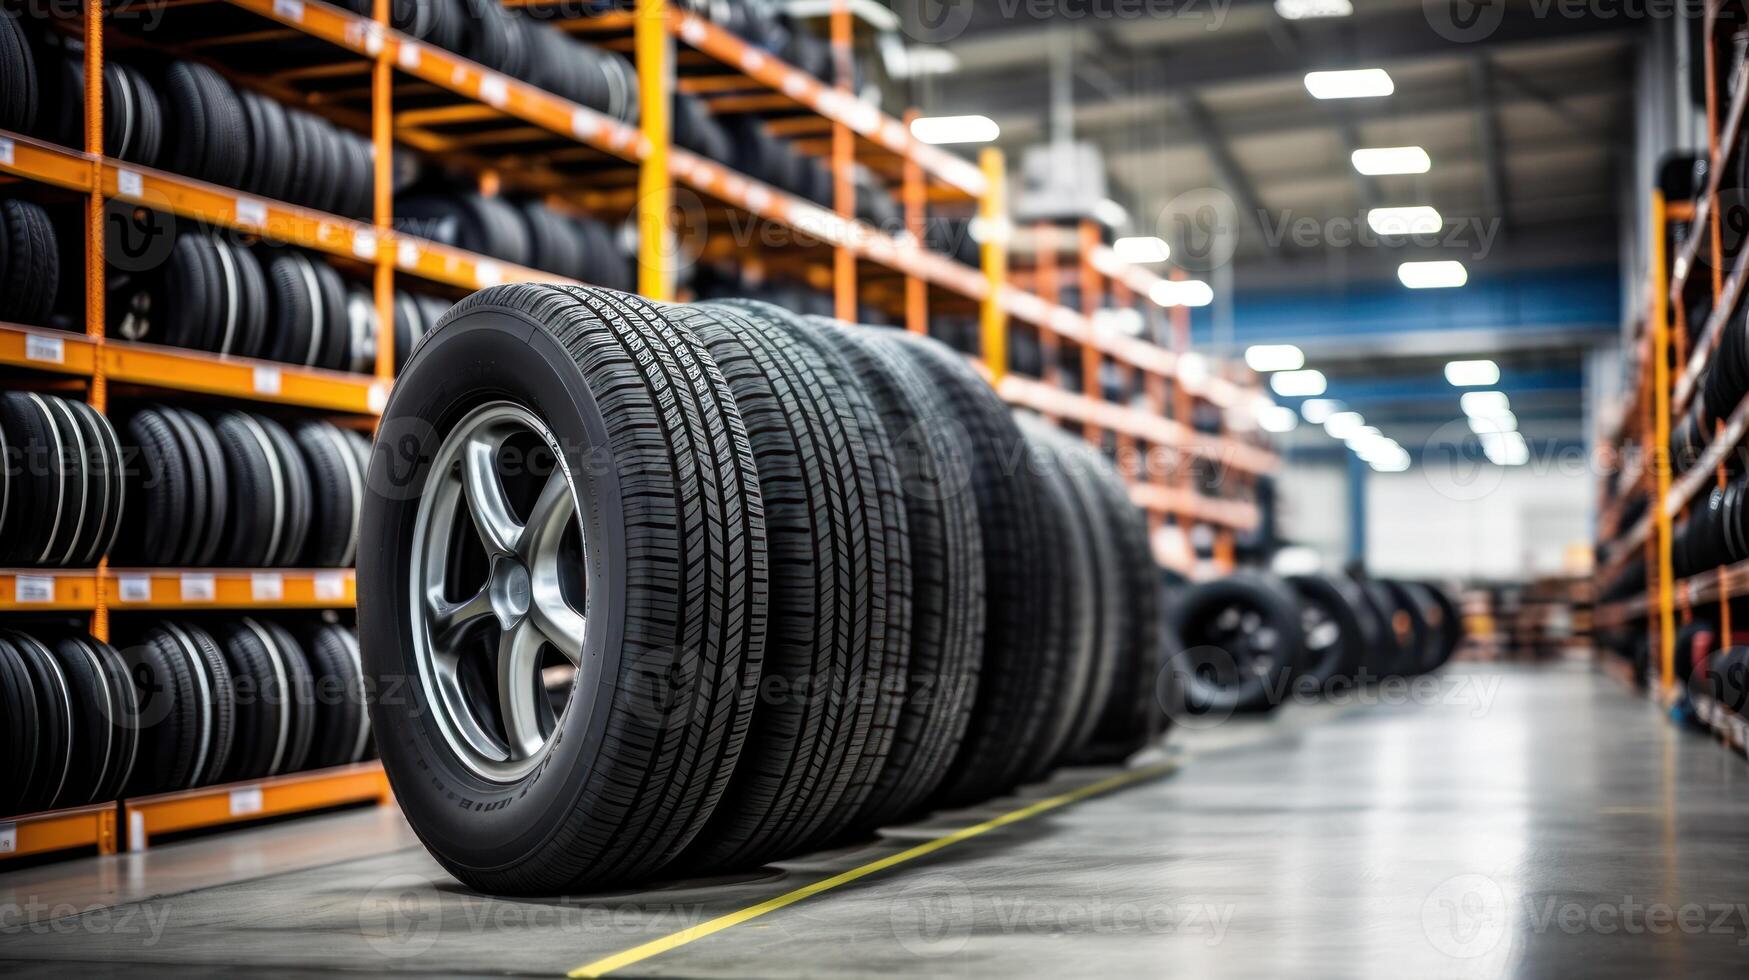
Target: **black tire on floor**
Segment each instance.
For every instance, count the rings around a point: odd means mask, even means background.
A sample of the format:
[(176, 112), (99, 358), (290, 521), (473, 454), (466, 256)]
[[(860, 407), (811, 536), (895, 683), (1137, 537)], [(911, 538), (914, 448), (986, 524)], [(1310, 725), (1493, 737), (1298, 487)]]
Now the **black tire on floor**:
[(1412, 640), (1407, 617), (1398, 615), (1395, 602), (1389, 590), (1379, 581), (1360, 577), (1356, 582), (1365, 599), (1363, 610), (1373, 621), (1378, 639), (1362, 669), (1361, 680), (1371, 683), (1386, 677), (1399, 676), (1410, 672), (1410, 664), (1414, 655), (1412, 647), (1407, 646)]
[(1056, 689), (1063, 679), (1062, 642), (1068, 623), (1060, 604), (1051, 600), (1061, 589), (1063, 547), (1048, 514), (1044, 483), (1023, 464), (1025, 441), (1010, 412), (995, 392), (956, 352), (934, 340), (895, 334), (894, 339), (948, 402), (958, 428), (959, 454), (970, 463), (970, 490), (976, 502), (986, 568), (986, 630), (980, 677), (967, 733), (934, 802), (943, 807), (970, 805), (1017, 786), (1036, 756), (1026, 754), (1042, 743), (1053, 719), (1048, 714)]
[(1463, 613), (1458, 603), (1444, 587), (1433, 583), (1415, 583), (1416, 588), (1422, 591), (1429, 603), (1428, 608), (1429, 621), (1439, 635), (1441, 643), (1436, 660), (1429, 666), (1429, 670), (1436, 670), (1450, 660), (1457, 650), (1465, 635), (1465, 627)]
[(1094, 721), (1092, 704), (1103, 701), (1109, 690), (1109, 675), (1114, 658), (1116, 581), (1115, 549), (1106, 523), (1098, 517), (1081, 448), (1058, 429), (1034, 417), (1022, 415), (1019, 420), (1031, 446), (1031, 463), (1045, 479), (1064, 548), (1061, 558), (1066, 574), (1058, 599), (1071, 624), (1058, 655), (1064, 659), (1062, 681), (1056, 686), (1050, 729), (1025, 777), (1029, 781), (1043, 778), (1089, 739)]
[(1308, 694), (1330, 693), (1338, 686), (1352, 684), (1378, 640), (1377, 626), (1365, 610), (1366, 598), (1353, 580), (1337, 575), (1313, 574), (1287, 577), (1286, 581), (1299, 599), (1307, 666), (1296, 680), (1296, 688)]
[(1442, 661), (1443, 641), (1429, 619), (1429, 606), (1431, 599), (1411, 584), (1392, 579), (1378, 579), (1379, 583), (1388, 595), (1393, 607), (1393, 621), (1399, 633), (1399, 642), (1404, 654), (1400, 673), (1406, 676), (1414, 676), (1427, 672)]
[(902, 704), (887, 762), (860, 812), (849, 822), (848, 833), (859, 834), (917, 816), (943, 779), (967, 729), (981, 664), (985, 612), (983, 547), (974, 498), (965, 489), (969, 477), (967, 461), (959, 456), (947, 402), (885, 330), (817, 323), (820, 335), (836, 345), (877, 406), (895, 456), (908, 533), (911, 569), (912, 625)]
[(759, 696), (742, 760), (722, 801), (694, 845), (674, 866), (686, 874), (751, 866), (797, 852), (835, 830), (829, 823), (850, 793), (865, 795), (873, 787), (864, 753), (884, 761), (885, 735), (874, 730), (886, 626), (887, 540), (870, 448), (877, 438), (844, 409), (852, 395), (839, 384), (819, 352), (767, 317), (725, 307), (653, 307), (634, 297), (624, 297), (628, 308), (648, 317), (660, 313), (700, 340), (719, 366), (748, 430), (766, 508), (772, 593)]
[(1230, 713), (1273, 711), (1287, 697), (1302, 665), (1303, 651), (1299, 613), (1294, 596), (1280, 581), (1258, 573), (1242, 572), (1214, 581), (1193, 585), (1176, 599), (1171, 614), (1172, 628), (1185, 647), (1167, 668), (1174, 703), (1168, 707), (1175, 720), (1220, 718)]
[[(415, 350), (385, 409), (361, 524), (359, 630), (377, 747), (407, 819), (443, 866), (471, 887), (492, 893), (555, 894), (647, 877), (690, 843), (718, 802), (741, 753), (759, 674), (768, 592), (763, 504), (746, 430), (721, 373), (704, 347), (656, 317), (634, 318), (601, 290), (515, 285), (484, 290), (458, 304)], [(591, 675), (579, 678), (537, 773), (508, 783), (488, 779), (465, 763), (434, 726), (430, 701), (421, 684), (406, 578), (424, 473), (405, 461), (431, 458), (448, 428), (484, 401), (510, 399), (541, 413), (566, 455), (600, 582), (589, 591), (584, 653)], [(474, 802), (467, 810), (453, 805), (458, 792)]]

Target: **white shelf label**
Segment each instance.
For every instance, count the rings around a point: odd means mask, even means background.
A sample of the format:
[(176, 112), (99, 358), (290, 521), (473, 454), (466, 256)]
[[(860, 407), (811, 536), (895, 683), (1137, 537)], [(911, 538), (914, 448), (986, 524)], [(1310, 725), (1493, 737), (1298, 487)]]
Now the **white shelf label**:
[(371, 384), (367, 392), (367, 406), (371, 413), (380, 415), (386, 407), (388, 399), (388, 393), (387, 386), (380, 382)]
[(282, 601), (284, 597), (284, 580), (282, 575), (278, 573), (255, 573), (251, 575), (252, 596), (255, 602), (273, 602)]
[(52, 576), (18, 575), (15, 581), (15, 592), (16, 602), (20, 604), (29, 604), (52, 603), (55, 598), (55, 582)]
[(764, 65), (765, 59), (762, 53), (755, 49), (750, 47), (744, 50), (741, 59), (741, 67), (744, 72), (750, 74), (758, 70)]
[(598, 129), (595, 114), (586, 109), (579, 108), (573, 111), (571, 125), (574, 135), (580, 139), (589, 139), (593, 137)]
[(30, 334), (26, 334), (25, 355), (28, 360), (56, 364), (64, 364), (65, 352), (63, 338)]
[(253, 368), (253, 387), (256, 394), (271, 395), (278, 395), (281, 390), (281, 374), (278, 368), (260, 366)]
[(262, 201), (245, 197), (239, 197), (236, 203), (235, 210), (237, 219), (240, 223), (250, 225), (257, 228), (265, 228), (267, 224), (267, 217), (266, 206)]
[(216, 597), (215, 577), (209, 573), (186, 573), (180, 576), (180, 591), (183, 602), (213, 602)]
[(410, 269), (416, 267), (419, 261), (420, 251), (418, 247), (413, 241), (403, 240), (397, 246), (397, 263), (400, 267)]
[(0, 823), (0, 853), (15, 853), (17, 849), (17, 838), (16, 823), (12, 822)]
[(478, 261), (475, 267), (475, 278), (480, 288), (499, 284), (503, 281), (503, 273), (501, 268), (498, 264), (488, 261)]
[(118, 599), (124, 603), (145, 603), (150, 601), (152, 596), (151, 581), (149, 575), (139, 575), (132, 574), (119, 576), (118, 581)]
[(681, 31), (682, 38), (689, 44), (696, 46), (704, 40), (707, 32), (705, 26), (698, 19), (689, 17), (683, 21)]
[(9, 138), (0, 138), (0, 164), (7, 165), (12, 165), (14, 162), (14, 141)]
[(337, 602), (342, 600), (345, 595), (346, 578), (342, 573), (332, 572), (323, 572), (316, 575), (314, 581), (314, 592), (316, 600)]
[(506, 79), (502, 75), (488, 74), (482, 77), (479, 88), (481, 100), (495, 107), (502, 107), (508, 100), (508, 88)]
[(264, 806), (263, 793), (260, 786), (250, 786), (232, 790), (229, 794), (229, 801), (230, 813), (233, 817), (257, 814), (261, 812)]
[(402, 42), (398, 49), (397, 60), (399, 65), (402, 69), (410, 72), (418, 69), (421, 62), (421, 50), (419, 45), (411, 42)]
[(137, 197), (143, 196), (143, 183), (142, 176), (137, 172), (125, 169), (117, 169), (117, 186), (119, 195)]
[(353, 240), (353, 250), (355, 257), (364, 260), (374, 260), (377, 254), (377, 242), (373, 233), (361, 231), (355, 234)]
[(301, 23), (304, 15), (304, 5), (302, 0), (274, 0), (273, 8), (276, 16), (294, 23)]

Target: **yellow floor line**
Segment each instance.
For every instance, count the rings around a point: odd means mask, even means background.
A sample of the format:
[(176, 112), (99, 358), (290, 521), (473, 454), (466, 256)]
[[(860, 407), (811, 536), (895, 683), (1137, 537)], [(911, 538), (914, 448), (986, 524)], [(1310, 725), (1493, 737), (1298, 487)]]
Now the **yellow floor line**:
[(814, 882), (787, 893), (578, 967), (567, 975), (573, 978), (600, 977), (878, 872), (946, 848), (950, 845), (1108, 791), (1169, 773), (1178, 767), (1178, 762), (1168, 762), (1120, 774), (1032, 804), (976, 825), (965, 828), (839, 874)]

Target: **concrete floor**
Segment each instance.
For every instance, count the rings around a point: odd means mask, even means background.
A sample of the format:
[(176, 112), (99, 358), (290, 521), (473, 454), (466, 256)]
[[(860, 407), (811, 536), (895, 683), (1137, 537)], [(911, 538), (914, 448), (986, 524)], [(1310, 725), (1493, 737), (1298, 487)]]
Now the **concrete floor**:
[[(1386, 703), (1290, 708), (1268, 722), (1235, 722), (1172, 737), (1176, 772), (999, 828), (623, 967), (622, 976), (842, 976), (902, 973), (938, 976), (1446, 976), (1745, 976), (1749, 957), (1749, 765), (1702, 736), (1679, 731), (1614, 681), (1582, 666), (1454, 670), (1416, 692), (1384, 692)], [(560, 974), (1111, 774), (1080, 771), (1011, 799), (891, 832), (882, 842), (813, 857), (731, 882), (685, 883), (645, 892), (548, 901), (505, 901), (467, 894), (435, 866), (392, 810), (358, 811), (162, 846), (143, 855), (67, 862), (0, 875), (0, 974), (61, 975), (67, 970), (221, 976), (246, 966), (292, 975), (340, 970), (455, 975)]]

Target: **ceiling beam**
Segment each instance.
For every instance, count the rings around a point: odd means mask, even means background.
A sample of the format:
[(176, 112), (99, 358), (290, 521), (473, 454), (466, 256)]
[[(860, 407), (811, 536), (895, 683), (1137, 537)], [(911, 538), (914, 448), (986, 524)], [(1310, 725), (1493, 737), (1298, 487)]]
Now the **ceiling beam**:
[(1478, 140), (1484, 162), (1484, 198), (1489, 211), (1497, 216), (1500, 222), (1499, 239), (1504, 246), (1512, 231), (1512, 215), (1509, 209), (1508, 177), (1504, 166), (1494, 66), (1488, 55), (1483, 53), (1475, 56), (1471, 64), (1471, 80), (1478, 109)]
[[(1194, 94), (1186, 92), (1179, 95), (1179, 109), (1204, 146), (1220, 179), (1242, 213), (1250, 219), (1261, 240), (1267, 244), (1271, 241), (1264, 205), (1254, 186), (1234, 156), (1207, 110)], [(1274, 249), (1268, 247), (1265, 254), (1274, 255)]]

